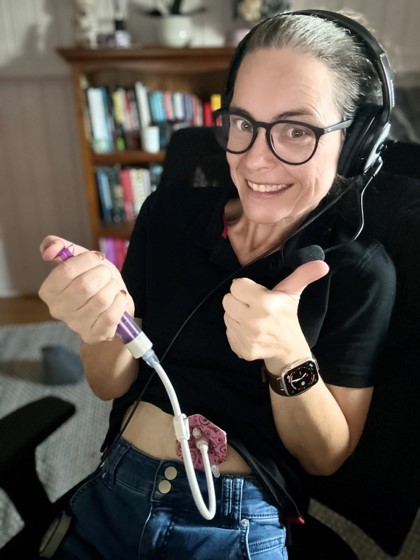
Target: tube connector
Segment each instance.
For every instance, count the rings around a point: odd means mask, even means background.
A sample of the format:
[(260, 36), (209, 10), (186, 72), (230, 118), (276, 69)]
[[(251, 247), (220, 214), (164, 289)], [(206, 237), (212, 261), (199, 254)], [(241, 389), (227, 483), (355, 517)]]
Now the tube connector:
[(188, 419), (186, 415), (182, 413), (180, 416), (174, 416), (173, 420), (176, 438), (180, 442), (184, 440), (187, 441), (190, 439), (190, 429)]

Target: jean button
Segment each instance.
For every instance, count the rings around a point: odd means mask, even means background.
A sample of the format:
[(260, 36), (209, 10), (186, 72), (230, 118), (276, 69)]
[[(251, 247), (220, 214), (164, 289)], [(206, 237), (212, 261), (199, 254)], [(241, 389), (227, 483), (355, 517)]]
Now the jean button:
[(249, 520), (245, 518), (243, 518), (240, 522), (241, 526), (244, 527), (248, 527), (249, 523)]
[(177, 476), (178, 473), (177, 472), (176, 468), (172, 466), (170, 466), (165, 469), (164, 474), (167, 480), (174, 480)]
[(171, 484), (167, 479), (163, 480), (159, 483), (158, 488), (160, 493), (165, 494), (169, 493), (171, 489)]

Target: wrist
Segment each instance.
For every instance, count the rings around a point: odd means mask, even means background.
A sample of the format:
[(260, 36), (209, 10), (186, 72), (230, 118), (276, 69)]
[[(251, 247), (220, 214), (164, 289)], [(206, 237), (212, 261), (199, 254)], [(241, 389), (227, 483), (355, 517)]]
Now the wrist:
[(304, 358), (301, 358), (284, 366), (279, 373), (274, 373), (267, 368), (263, 361), (261, 372), (263, 381), (268, 382), (272, 390), (277, 394), (287, 397), (292, 397), (300, 394), (306, 391), (318, 382), (319, 378), (319, 373), (318, 364), (316, 360), (312, 355)]
[(265, 366), (268, 371), (273, 374), (280, 374), (283, 369), (290, 364), (298, 361), (312, 355), (311, 350), (309, 346), (306, 341), (298, 347), (294, 347), (292, 351), (287, 352), (280, 356), (275, 356), (268, 358), (264, 359)]

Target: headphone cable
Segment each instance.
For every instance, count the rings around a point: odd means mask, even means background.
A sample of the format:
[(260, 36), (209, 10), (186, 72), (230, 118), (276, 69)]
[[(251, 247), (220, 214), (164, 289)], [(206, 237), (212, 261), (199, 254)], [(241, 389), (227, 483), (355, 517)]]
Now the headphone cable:
[[(224, 284), (252, 265), (280, 249), (283, 249), (286, 243), (307, 227), (339, 201), (354, 185), (360, 177), (367, 176), (367, 181), (356, 187), (359, 217), (359, 222), (357, 230), (350, 240), (344, 243), (335, 245), (324, 250), (325, 254), (337, 249), (354, 241), (359, 237), (364, 227), (364, 196), (366, 189), (381, 167), (381, 164), (365, 174), (352, 179), (350, 183), (335, 197), (318, 212), (305, 222), (283, 243), (277, 243), (268, 250), (248, 263), (243, 265), (225, 278), (220, 282), (206, 294), (186, 317), (169, 343), (159, 360), (162, 363), (185, 327), (195, 314), (210, 297)], [(102, 465), (116, 442), (122, 435), (128, 425), (152, 380), (156, 372), (152, 369), (148, 378), (141, 390), (140, 393), (131, 406), (131, 410), (118, 432), (103, 453), (100, 464)]]

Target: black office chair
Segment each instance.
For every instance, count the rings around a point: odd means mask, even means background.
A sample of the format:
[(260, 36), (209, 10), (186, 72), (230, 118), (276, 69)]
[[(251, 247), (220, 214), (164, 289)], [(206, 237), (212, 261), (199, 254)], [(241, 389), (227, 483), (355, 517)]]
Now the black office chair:
[[(363, 437), (355, 453), (333, 477), (308, 477), (308, 486), (312, 497), (357, 525), (387, 553), (393, 557), (399, 553), (420, 506), (420, 439), (415, 434), (420, 422), (420, 377), (419, 373), (420, 355), (420, 264), (418, 245), (420, 241), (420, 145), (412, 143), (389, 141), (383, 157), (384, 163), (382, 170), (368, 188), (365, 197), (365, 232), (382, 242), (395, 264), (398, 283), (396, 301), (382, 365)], [(163, 186), (180, 185), (199, 187), (205, 185), (223, 187), (231, 181), (224, 152), (218, 146), (211, 129), (183, 129), (174, 134), (168, 149), (168, 156), (162, 179)], [(306, 525), (293, 526), (292, 543), (289, 553), (291, 560), (312, 559), (314, 550), (322, 551), (323, 560), (354, 558), (346, 543), (316, 519), (308, 516)]]
[[(420, 440), (415, 433), (420, 421), (420, 407), (418, 403), (420, 392), (420, 291), (417, 285), (420, 280), (420, 260), (417, 256), (420, 237), (420, 146), (391, 142), (384, 158), (384, 167), (366, 193), (366, 232), (382, 242), (395, 262), (398, 283), (396, 303), (381, 369), (363, 436), (355, 453), (336, 474), (330, 477), (308, 477), (307, 483), (312, 497), (356, 524), (388, 554), (394, 556), (398, 554), (411, 527), (420, 503)], [(37, 540), (54, 515), (66, 501), (68, 493), (54, 504), (50, 504), (39, 487), (34, 466), (34, 450), (37, 445), (74, 412), (73, 406), (56, 400), (46, 402), (34, 403), (0, 420), (0, 483), (15, 502), (26, 524), (23, 530), (0, 550), (0, 560), (37, 559)], [(222, 187), (231, 181), (225, 155), (215, 141), (212, 128), (188, 128), (175, 132), (168, 147), (160, 189), (182, 184), (186, 187), (210, 185)], [(314, 550), (322, 560), (345, 560), (357, 557), (349, 546), (333, 531), (308, 514), (306, 524), (292, 529), (291, 560), (314, 558)], [(24, 476), (14, 477), (13, 472), (23, 472)], [(38, 418), (40, 426), (34, 426), (33, 418)]]
[(36, 559), (39, 539), (44, 532), (53, 518), (60, 504), (52, 504), (38, 477), (36, 466), (36, 448), (59, 427), (71, 417), (75, 411), (74, 405), (54, 396), (48, 396), (29, 403), (15, 411), (0, 419), (0, 485), (12, 501), (24, 524), (24, 528), (0, 550), (0, 559), (9, 560), (20, 558), (27, 560)]

